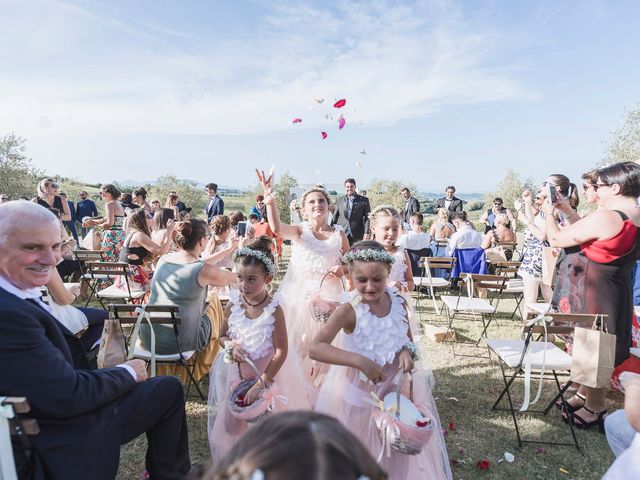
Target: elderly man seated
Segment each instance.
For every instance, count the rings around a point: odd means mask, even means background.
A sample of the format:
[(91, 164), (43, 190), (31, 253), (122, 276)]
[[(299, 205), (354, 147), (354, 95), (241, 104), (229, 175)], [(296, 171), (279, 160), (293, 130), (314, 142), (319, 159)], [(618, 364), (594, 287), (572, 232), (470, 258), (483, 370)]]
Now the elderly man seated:
[(182, 387), (179, 381), (171, 376), (148, 379), (144, 362), (133, 360), (113, 368), (97, 370), (79, 370), (74, 367), (68, 342), (78, 340), (51, 316), (49, 305), (42, 301), (40, 287), (47, 284), (60, 258), (61, 237), (58, 219), (43, 206), (25, 201), (0, 204), (0, 362), (0, 396), (25, 396), (33, 407), (31, 413), (40, 426), (40, 433), (30, 438), (35, 459), (31, 478), (46, 479), (114, 479), (117, 472), (121, 445), (146, 432), (148, 440), (146, 467), (151, 479), (181, 479), (190, 471), (187, 431)]

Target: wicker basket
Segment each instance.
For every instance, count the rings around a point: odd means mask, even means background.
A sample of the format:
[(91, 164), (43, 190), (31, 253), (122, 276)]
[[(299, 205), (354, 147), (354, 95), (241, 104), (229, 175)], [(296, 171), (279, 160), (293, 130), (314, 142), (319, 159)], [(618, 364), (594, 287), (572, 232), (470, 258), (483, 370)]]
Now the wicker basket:
[[(332, 272), (327, 272), (322, 276), (318, 293), (312, 296), (309, 301), (309, 307), (312, 315), (317, 322), (324, 324), (333, 312), (339, 305), (339, 298), (340, 294), (344, 293), (346, 289), (343, 279)], [(333, 275), (340, 280), (340, 291), (336, 296), (336, 292), (329, 292), (325, 289), (323, 292), (323, 287), (328, 276)]]
[[(398, 381), (398, 386), (395, 392), (388, 393), (383, 400), (383, 410), (374, 415), (379, 434), (384, 447), (388, 443), (391, 449), (400, 453), (408, 455), (416, 455), (420, 453), (430, 438), (433, 430), (433, 422), (421, 412), (417, 408), (413, 403), (413, 378), (411, 378), (410, 385), (410, 398), (407, 398), (400, 394), (400, 390), (402, 382)], [(400, 418), (402, 405), (406, 408), (413, 409), (416, 416), (420, 416), (425, 422), (425, 426), (420, 426), (403, 422)], [(395, 413), (392, 413), (384, 407), (391, 400), (392, 402), (395, 396)]]
[[(238, 419), (243, 420), (249, 423), (255, 423), (270, 413), (272, 409), (271, 402), (264, 398), (267, 387), (264, 383), (261, 377), (261, 373), (253, 361), (249, 358), (245, 356), (244, 360), (255, 372), (256, 376), (249, 378), (243, 378), (239, 362), (237, 363), (239, 376), (239, 380), (235, 382), (229, 396), (229, 406), (231, 415)], [(242, 400), (251, 387), (257, 382), (261, 382), (263, 389), (259, 396), (251, 405), (245, 406), (239, 405), (238, 402)]]

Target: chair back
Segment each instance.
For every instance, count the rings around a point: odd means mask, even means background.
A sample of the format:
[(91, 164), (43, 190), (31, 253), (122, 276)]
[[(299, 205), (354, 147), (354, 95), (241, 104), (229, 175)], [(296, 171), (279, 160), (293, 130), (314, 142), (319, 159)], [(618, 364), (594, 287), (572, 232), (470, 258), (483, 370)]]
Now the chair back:
[(487, 273), (487, 266), (484, 249), (480, 248), (471, 248), (459, 249), (455, 248), (452, 255), (456, 258), (456, 264), (452, 274), (454, 278), (460, 277), (462, 273), (485, 274)]
[[(547, 323), (546, 330), (547, 334), (564, 335), (572, 334), (576, 326), (580, 326), (584, 328), (591, 328), (594, 322), (599, 317), (605, 322), (608, 316), (599, 314), (576, 314), (554, 313), (546, 313), (543, 317), (552, 319)], [(533, 325), (528, 325), (528, 321), (540, 316), (530, 311), (527, 316), (527, 323), (524, 328), (524, 333), (529, 337), (535, 335), (544, 335), (545, 331), (545, 326), (537, 323)]]
[(504, 276), (509, 277), (515, 277), (522, 262), (512, 261), (503, 261), (501, 262), (497, 262), (493, 263), (495, 270), (495, 274)]
[(419, 267), (424, 270), (425, 276), (431, 280), (432, 276), (431, 269), (440, 269), (445, 270), (447, 275), (447, 279), (451, 277), (451, 273), (455, 267), (456, 259), (453, 257), (420, 257), (419, 263)]
[(106, 261), (106, 256), (102, 250), (86, 250), (78, 249), (73, 251), (74, 258), (78, 261), (85, 262), (97, 262)]
[(497, 242), (496, 246), (502, 246), (505, 250), (509, 250), (514, 251), (517, 249), (518, 242), (516, 241), (501, 241)]
[(469, 289), (470, 297), (474, 296), (477, 289), (484, 289), (498, 293), (502, 292), (507, 286), (508, 278), (501, 275), (478, 274), (468, 273), (464, 273), (460, 276), (466, 283)]

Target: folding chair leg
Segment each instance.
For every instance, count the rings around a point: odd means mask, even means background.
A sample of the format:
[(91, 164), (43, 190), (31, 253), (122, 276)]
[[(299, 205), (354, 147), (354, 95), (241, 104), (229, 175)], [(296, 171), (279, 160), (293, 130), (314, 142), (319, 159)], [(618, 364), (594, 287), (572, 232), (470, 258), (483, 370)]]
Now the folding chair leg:
[(521, 304), (523, 297), (523, 295), (519, 295), (519, 296), (515, 298), (516, 302), (516, 306), (513, 312), (510, 317), (512, 320), (514, 317), (517, 310), (520, 314), (521, 318), (523, 318), (523, 313), (521, 308)]
[[(508, 383), (505, 382), (505, 388), (504, 388), (491, 408), (492, 410), (496, 410), (498, 406), (507, 392), (510, 387), (517, 377), (518, 377), (519, 371), (516, 371), (510, 379)], [(500, 366), (503, 378), (504, 379), (506, 378), (503, 365), (501, 363)]]
[(191, 384), (193, 384), (202, 400), (206, 400), (206, 399), (201, 390), (193, 375), (195, 368), (195, 363), (197, 356), (194, 359), (194, 364), (190, 370), (186, 361), (182, 360), (180, 363), (186, 371), (189, 377), (189, 383), (187, 387), (187, 391), (185, 396), (185, 400), (187, 399), (190, 390)]
[[(561, 386), (556, 372), (554, 369), (553, 373), (556, 384), (560, 394), (558, 394), (562, 401), (564, 411), (568, 412), (569, 417), (568, 422), (572, 436), (574, 444), (577, 450), (582, 454), (582, 452), (577, 439), (574, 428), (573, 419), (573, 413), (569, 411), (568, 405), (564, 396), (564, 394), (571, 384), (569, 380), (562, 388)], [(551, 407), (547, 407), (547, 410), (545, 410), (545, 415), (548, 410)]]
[(431, 296), (433, 303), (434, 308), (437, 315), (440, 316), (440, 312), (438, 308), (437, 303), (433, 289), (433, 287), (431, 287), (430, 286)]
[(510, 382), (507, 382), (502, 365), (500, 366), (503, 371), (503, 379), (511, 413), (515, 428), (519, 447), (522, 447), (522, 440), (520, 434), (515, 411), (509, 388), (515, 378), (517, 374), (517, 371), (511, 379)]

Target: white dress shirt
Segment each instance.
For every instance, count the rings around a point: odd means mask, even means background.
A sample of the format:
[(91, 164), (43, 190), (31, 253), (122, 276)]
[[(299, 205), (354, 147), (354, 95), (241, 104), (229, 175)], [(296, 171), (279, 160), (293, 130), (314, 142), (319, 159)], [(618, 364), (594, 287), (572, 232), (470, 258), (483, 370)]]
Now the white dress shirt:
[(415, 232), (410, 230), (406, 233), (401, 235), (396, 243), (397, 246), (401, 246), (409, 250), (419, 250), (427, 248), (430, 248), (431, 241), (431, 237), (428, 233), (420, 232)]
[(455, 249), (480, 248), (482, 243), (483, 238), (481, 234), (467, 225), (460, 227), (450, 238), (447, 250), (447, 255), (451, 256)]

